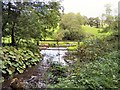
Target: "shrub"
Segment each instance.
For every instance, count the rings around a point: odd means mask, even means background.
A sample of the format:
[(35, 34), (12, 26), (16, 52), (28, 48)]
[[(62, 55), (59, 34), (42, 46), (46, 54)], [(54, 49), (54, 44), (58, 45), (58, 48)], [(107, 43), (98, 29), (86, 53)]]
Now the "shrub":
[(94, 61), (83, 65), (82, 68), (78, 67), (75, 67), (74, 70), (76, 70), (76, 73), (70, 74), (72, 75), (66, 78), (63, 78), (62, 77), (61, 82), (57, 83), (59, 84), (49, 86), (49, 87), (56, 88), (79, 88), (84, 90), (88, 89), (86, 90), (103, 89), (118, 89), (119, 87), (118, 80), (120, 80), (118, 73), (118, 64), (119, 58), (116, 56), (118, 56), (118, 52), (112, 52), (112, 53), (104, 57), (98, 59)]
[(66, 77), (67, 76), (66, 71), (67, 73), (67, 68), (66, 70), (65, 66), (63, 66), (60, 64), (51, 63), (50, 68), (48, 70), (48, 83), (53, 84), (55, 84), (59, 82), (61, 78)]
[(40, 59), (40, 56), (37, 54), (25, 49), (22, 49), (18, 48), (20, 49), (16, 49), (13, 47), (2, 47), (4, 48), (0, 48), (0, 54), (1, 52), (0, 56), (0, 60), (2, 60), (2, 62), (0, 64), (3, 66), (1, 67), (0, 68), (4, 77), (4, 75), (10, 76), (8, 75), (13, 75), (15, 73), (23, 73), (23, 72), (27, 67), (31, 67), (31, 65), (36, 65), (38, 61), (39, 63)]
[(83, 32), (81, 31), (83, 30), (65, 30), (63, 33), (63, 40), (82, 40), (85, 36)]
[[(78, 52), (73, 54), (76, 55), (78, 57), (77, 62), (74, 63), (73, 66), (70, 71), (72, 73), (66, 78), (62, 78), (59, 83), (58, 83), (55, 85), (49, 85), (49, 87), (54, 88), (78, 88), (84, 90), (88, 90), (109, 89), (119, 89), (120, 79), (118, 72), (120, 72), (119, 67), (119, 59), (120, 61), (119, 55), (120, 51), (115, 51), (116, 49), (111, 48), (113, 45), (109, 44), (113, 42), (107, 42), (106, 40), (96, 39), (92, 39), (94, 40), (90, 40), (84, 41), (84, 45), (80, 45), (78, 48)], [(116, 41), (113, 40), (114, 41), (114, 45), (116, 44)], [(83, 62), (78, 62), (81, 61)], [(85, 62), (88, 61), (90, 62)]]

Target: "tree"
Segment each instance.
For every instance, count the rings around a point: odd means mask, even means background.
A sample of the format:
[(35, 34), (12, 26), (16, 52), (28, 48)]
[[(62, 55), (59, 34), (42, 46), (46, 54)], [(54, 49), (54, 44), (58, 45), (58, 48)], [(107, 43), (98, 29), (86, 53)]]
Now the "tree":
[(93, 27), (95, 23), (94, 24), (94, 19), (95, 18), (91, 17), (89, 19), (89, 24), (92, 28)]
[(106, 12), (102, 14), (102, 25), (104, 23), (108, 25), (105, 29), (106, 30), (114, 30), (118, 28), (118, 16), (114, 16), (110, 13), (112, 13), (111, 4), (106, 4), (105, 6), (105, 10)]
[(102, 14), (101, 17), (101, 26), (103, 29), (105, 22), (105, 14)]
[(109, 27), (111, 30), (113, 26), (112, 27), (113, 20), (114, 22), (114, 18), (111, 14), (112, 10), (111, 8), (111, 4), (106, 4), (105, 7), (106, 13), (104, 14), (105, 16), (105, 22)]
[(114, 19), (113, 28), (117, 30), (118, 28), (118, 24), (119, 26), (118, 21), (118, 16), (115, 16)]
[[(17, 7), (10, 2), (6, 3), (8, 4), (4, 3), (3, 4), (2, 8), (3, 10), (2, 14), (3, 12), (3, 23), (2, 27), (3, 35), (5, 35), (6, 31), (7, 30), (4, 30), (9, 27), (10, 31), (7, 33), (11, 33), (9, 34), (7, 35), (11, 35), (11, 37), (12, 41), (11, 39), (13, 47), (15, 44), (14, 34), (15, 36), (14, 31), (14, 30), (17, 20), (18, 16), (19, 18), (20, 12)], [(8, 26), (8, 27), (7, 27), (7, 26)]]
[(61, 13), (62, 8), (59, 1), (49, 1), (47, 2), (6, 2), (8, 3), (3, 2), (3, 17), (4, 15), (3, 22), (3, 28), (2, 28), (4, 36), (11, 35), (12, 41), (12, 45), (14, 46), (16, 42), (16, 40), (25, 39), (29, 39), (33, 38), (39, 40), (45, 37), (50, 33), (49, 29), (53, 28), (54, 29), (57, 25), (58, 21), (59, 22), (61, 14), (60, 11)]
[(100, 21), (99, 17), (96, 17), (95, 19), (94, 17), (96, 29), (97, 28), (101, 27), (100, 26)]
[(81, 26), (83, 23), (83, 17), (78, 13), (79, 14), (69, 13), (68, 14), (64, 14), (62, 17), (60, 24), (60, 28), (64, 33), (63, 32), (64, 36), (63, 39), (68, 40), (81, 40), (84, 35), (82, 29), (81, 31)]
[(112, 12), (111, 5), (112, 4), (107, 4), (105, 5), (106, 11), (106, 15), (111, 15), (111, 10)]
[(83, 24), (85, 25), (89, 25), (89, 19), (85, 16), (83, 16)]
[(96, 26), (94, 27), (99, 28), (100, 24), (100, 20), (97, 16), (96, 18), (90, 17), (89, 20), (89, 24), (91, 27)]

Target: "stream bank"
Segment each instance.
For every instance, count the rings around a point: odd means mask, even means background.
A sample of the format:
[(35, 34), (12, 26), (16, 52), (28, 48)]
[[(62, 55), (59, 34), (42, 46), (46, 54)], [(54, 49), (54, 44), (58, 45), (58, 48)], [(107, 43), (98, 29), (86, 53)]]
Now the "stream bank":
[[(63, 65), (67, 65), (66, 61), (65, 63), (63, 56), (64, 57), (66, 52), (67, 52), (66, 48), (61, 47), (57, 48), (49, 48), (45, 50), (41, 50), (40, 52), (43, 56), (43, 60), (41, 62), (36, 65), (26, 69), (24, 72), (25, 73), (14, 75), (13, 78), (18, 78), (18, 80), (24, 84), (25, 88), (34, 88), (32, 87), (37, 88), (46, 88), (47, 74), (48, 74), (47, 71), (49, 69), (50, 63), (58, 63), (58, 62)], [(13, 79), (7, 79), (1, 84), (3, 84), (2, 86), (2, 90), (10, 89), (10, 84)]]

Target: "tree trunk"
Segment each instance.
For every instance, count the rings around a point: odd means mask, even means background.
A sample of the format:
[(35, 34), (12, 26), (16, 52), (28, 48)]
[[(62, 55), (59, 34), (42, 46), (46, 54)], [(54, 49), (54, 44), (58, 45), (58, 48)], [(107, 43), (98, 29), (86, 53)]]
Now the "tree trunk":
[(15, 39), (14, 32), (15, 22), (13, 22), (13, 26), (11, 30), (12, 30), (11, 37), (11, 38), (12, 44), (11, 42), (12, 46), (15, 46)]
[[(8, 16), (5, 18), (7, 18), (5, 22), (3, 23), (2, 27), (2, 31), (4, 31), (5, 27), (9, 20), (10, 16), (11, 8), (10, 10), (11, 6), (11, 3), (9, 1), (8, 6)], [(1, 4), (0, 6), (2, 6)], [(1, 8), (2, 10), (2, 7)], [(1, 12), (1, 14), (2, 14), (2, 13)]]

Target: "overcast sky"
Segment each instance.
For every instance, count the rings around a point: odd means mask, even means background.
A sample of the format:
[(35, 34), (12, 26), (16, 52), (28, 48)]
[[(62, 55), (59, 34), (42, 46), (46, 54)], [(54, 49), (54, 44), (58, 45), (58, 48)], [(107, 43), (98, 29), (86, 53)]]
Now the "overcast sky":
[(118, 3), (120, 0), (63, 0), (62, 5), (63, 5), (65, 10), (63, 11), (66, 13), (72, 12), (76, 13), (80, 12), (81, 15), (84, 15), (88, 17), (95, 17), (103, 15), (101, 14), (104, 13), (105, 13), (105, 7), (103, 7), (107, 4), (111, 4), (112, 5), (112, 9), (114, 14), (117, 14), (116, 11), (118, 8)]

